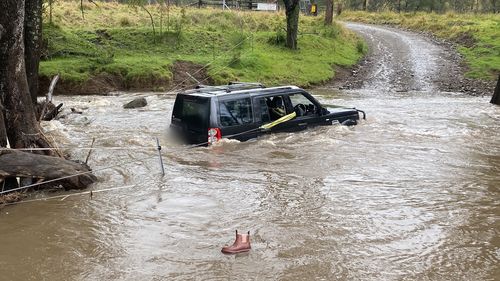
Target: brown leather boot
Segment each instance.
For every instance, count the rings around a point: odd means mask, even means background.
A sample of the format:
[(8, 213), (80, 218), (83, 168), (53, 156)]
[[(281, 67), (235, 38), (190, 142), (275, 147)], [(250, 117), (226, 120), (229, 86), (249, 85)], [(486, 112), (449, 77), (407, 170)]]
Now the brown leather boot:
[(247, 234), (238, 234), (238, 232), (236, 229), (236, 239), (232, 246), (224, 246), (221, 251), (226, 254), (234, 254), (248, 251), (251, 249), (250, 240), (250, 232), (249, 230)]

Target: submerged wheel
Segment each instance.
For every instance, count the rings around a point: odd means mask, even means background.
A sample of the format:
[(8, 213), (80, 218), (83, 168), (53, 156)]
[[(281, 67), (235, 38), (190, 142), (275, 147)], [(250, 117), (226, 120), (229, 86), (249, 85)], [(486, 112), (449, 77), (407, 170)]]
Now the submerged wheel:
[(348, 119), (344, 121), (340, 124), (347, 126), (352, 126), (357, 125), (357, 121), (352, 119)]

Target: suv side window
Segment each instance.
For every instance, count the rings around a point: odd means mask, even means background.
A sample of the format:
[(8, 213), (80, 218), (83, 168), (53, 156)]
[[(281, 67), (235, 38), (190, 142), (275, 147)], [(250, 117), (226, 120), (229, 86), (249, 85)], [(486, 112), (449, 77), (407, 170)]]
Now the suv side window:
[(220, 116), (220, 120), (221, 126), (226, 127), (230, 126), (239, 125), (249, 124), (253, 123), (253, 117), (251, 99), (249, 98), (243, 98), (243, 99), (220, 101), (219, 104)]
[(266, 123), (270, 121), (270, 115), (268, 106), (268, 102), (265, 97), (261, 97), (259, 98), (254, 98), (254, 104), (256, 105), (255, 110), (255, 118), (256, 123)]
[(269, 109), (268, 111), (270, 115), (271, 120), (273, 121), (278, 119), (284, 116), (288, 113), (286, 109), (285, 98), (283, 95), (279, 95), (275, 96), (267, 97), (266, 100)]

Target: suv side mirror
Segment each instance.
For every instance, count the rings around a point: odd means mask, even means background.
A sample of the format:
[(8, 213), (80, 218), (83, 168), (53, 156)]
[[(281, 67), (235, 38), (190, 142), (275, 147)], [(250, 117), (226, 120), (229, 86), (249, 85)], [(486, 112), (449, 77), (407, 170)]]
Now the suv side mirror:
[(326, 108), (322, 107), (321, 107), (320, 111), (320, 115), (325, 115), (330, 113)]

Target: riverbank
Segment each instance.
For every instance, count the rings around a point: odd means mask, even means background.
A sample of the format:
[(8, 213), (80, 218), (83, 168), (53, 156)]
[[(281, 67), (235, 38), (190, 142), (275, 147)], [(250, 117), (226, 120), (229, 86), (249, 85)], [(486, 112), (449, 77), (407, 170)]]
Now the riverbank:
[(428, 36), (430, 35), (439, 41), (439, 43), (457, 51), (462, 56), (456, 59), (463, 60), (462, 69), (467, 78), (479, 79), (489, 81), (496, 80), (500, 71), (500, 34), (499, 30), (500, 22), (500, 15), (496, 14), (459, 14), (449, 13), (445, 14), (425, 13), (402, 13), (384, 12), (372, 13), (356, 11), (347, 11), (342, 14), (341, 20), (381, 25), (388, 25), (423, 33)]
[[(287, 84), (291, 83), (306, 87), (327, 82), (334, 76), (336, 68), (354, 65), (364, 54), (366, 47), (357, 35), (338, 24), (325, 27), (321, 18), (301, 16), (297, 51), (288, 50), (284, 46), (286, 19), (283, 13), (246, 12), (172, 7), (168, 10), (156, 5), (146, 6), (154, 22), (154, 29), (147, 13), (142, 9), (115, 3), (101, 3), (97, 6), (90, 4), (84, 5), (84, 20), (79, 9), (78, 3), (59, 1), (54, 4), (52, 24), (45, 17), (44, 34), (45, 52), (40, 67), (41, 90), (47, 87), (51, 76), (60, 73), (61, 80), (56, 88), (57, 94), (100, 94), (116, 90), (152, 90), (165, 91), (187, 82), (193, 83), (194, 79), (206, 84), (218, 84), (233, 81), (258, 81), (268, 85)], [(195, 78), (190, 78), (186, 72)]]

